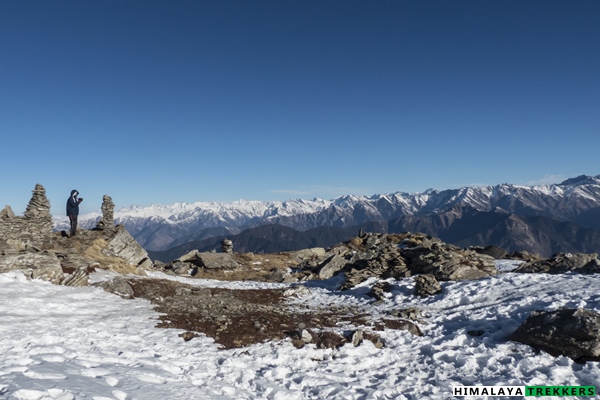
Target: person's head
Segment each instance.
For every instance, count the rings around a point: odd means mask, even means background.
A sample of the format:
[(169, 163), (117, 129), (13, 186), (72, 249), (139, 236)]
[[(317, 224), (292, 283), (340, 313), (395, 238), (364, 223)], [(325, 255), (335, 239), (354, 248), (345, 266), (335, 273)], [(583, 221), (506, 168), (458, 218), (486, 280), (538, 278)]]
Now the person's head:
[(72, 190), (71, 192), (71, 196), (75, 197), (80, 193), (76, 190)]

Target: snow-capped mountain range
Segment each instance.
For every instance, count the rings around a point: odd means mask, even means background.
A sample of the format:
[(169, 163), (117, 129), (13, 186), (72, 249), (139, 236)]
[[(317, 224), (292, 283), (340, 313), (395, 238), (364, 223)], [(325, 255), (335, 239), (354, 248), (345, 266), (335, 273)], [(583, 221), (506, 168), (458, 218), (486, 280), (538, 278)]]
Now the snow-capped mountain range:
[[(438, 214), (457, 206), (466, 207), (485, 212), (494, 211), (519, 215), (547, 217), (559, 221), (570, 221), (588, 228), (597, 228), (595, 216), (600, 215), (600, 175), (593, 176), (582, 175), (557, 184), (529, 186), (508, 184), (482, 187), (467, 187), (439, 191), (431, 189), (421, 193), (405, 193), (377, 194), (369, 197), (348, 195), (329, 200), (316, 198), (312, 200), (298, 199), (283, 201), (238, 201), (229, 203), (203, 202), (166, 205), (156, 204), (146, 207), (131, 207), (115, 210), (115, 222), (124, 225), (133, 236), (148, 250), (163, 250), (180, 244), (222, 235), (235, 234), (247, 229), (268, 224), (278, 224), (302, 231), (323, 226), (350, 227), (374, 221), (386, 221), (405, 216), (422, 216)], [(92, 228), (99, 217), (99, 213), (80, 215), (80, 227)], [(54, 216), (56, 230), (68, 228), (67, 218)]]

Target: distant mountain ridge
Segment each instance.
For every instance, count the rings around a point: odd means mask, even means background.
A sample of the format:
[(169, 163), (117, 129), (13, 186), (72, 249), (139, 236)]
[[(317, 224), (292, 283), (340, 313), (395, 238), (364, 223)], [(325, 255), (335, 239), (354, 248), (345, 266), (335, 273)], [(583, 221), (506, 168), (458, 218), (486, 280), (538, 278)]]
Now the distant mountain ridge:
[[(582, 175), (557, 184), (529, 186), (508, 184), (482, 187), (467, 187), (439, 191), (430, 189), (422, 193), (411, 194), (399, 192), (368, 197), (349, 195), (329, 200), (319, 199), (307, 200), (301, 199), (263, 202), (242, 200), (230, 203), (203, 202), (123, 208), (115, 212), (115, 221), (124, 225), (147, 250), (163, 250), (190, 242), (218, 237), (235, 235), (245, 230), (271, 224), (279, 225), (302, 231), (322, 227), (350, 228), (377, 221), (387, 226), (388, 222), (397, 226), (412, 226), (410, 217), (424, 221), (423, 217), (432, 218), (436, 216), (450, 218), (448, 212), (454, 208), (471, 209), (480, 213), (506, 214), (525, 220), (530, 217), (541, 217), (557, 223), (568, 222), (578, 227), (600, 231), (600, 175), (594, 176)], [(97, 215), (80, 216), (82, 227), (92, 227)], [(64, 229), (67, 222), (56, 218), (56, 229)]]

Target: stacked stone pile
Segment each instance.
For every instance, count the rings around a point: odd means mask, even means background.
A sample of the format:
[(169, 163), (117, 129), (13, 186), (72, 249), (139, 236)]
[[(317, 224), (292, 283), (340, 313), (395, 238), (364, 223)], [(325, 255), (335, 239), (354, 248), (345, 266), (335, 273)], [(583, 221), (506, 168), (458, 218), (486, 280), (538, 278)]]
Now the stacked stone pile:
[(0, 255), (5, 254), (14, 254), (19, 252), (31, 250), (38, 251), (50, 247), (52, 239), (52, 221), (50, 213), (50, 204), (46, 196), (45, 190), (42, 185), (38, 184), (34, 188), (32, 197), (23, 216), (15, 216), (10, 206), (6, 206), (0, 213)]
[(102, 204), (101, 209), (102, 213), (102, 217), (97, 224), (96, 229), (100, 229), (100, 230), (108, 228), (114, 228), (114, 211), (115, 205), (113, 202), (111, 197), (107, 195), (104, 195)]
[(47, 219), (51, 221), (50, 207), (50, 203), (46, 196), (46, 192), (44, 187), (40, 184), (36, 184), (35, 188), (32, 192), (33, 194), (24, 214), (25, 218), (32, 218)]
[(221, 249), (222, 253), (233, 253), (233, 243), (231, 240), (227, 239), (223, 239), (223, 240), (221, 243)]

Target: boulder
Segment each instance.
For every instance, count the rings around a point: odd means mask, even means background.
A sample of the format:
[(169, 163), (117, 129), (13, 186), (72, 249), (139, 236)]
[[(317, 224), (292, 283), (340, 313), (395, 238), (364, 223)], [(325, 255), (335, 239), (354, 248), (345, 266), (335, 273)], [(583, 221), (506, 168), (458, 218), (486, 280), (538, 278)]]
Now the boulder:
[(201, 253), (197, 250), (193, 250), (181, 256), (175, 260), (173, 261), (186, 262), (199, 265), (200, 259), (200, 255)]
[(542, 258), (539, 254), (535, 253), (530, 253), (526, 251), (522, 250), (523, 251), (516, 251), (512, 253), (511, 253), (506, 257), (507, 259), (518, 260), (528, 262), (532, 262), (541, 260)]
[(56, 284), (61, 282), (64, 276), (59, 260), (55, 255), (40, 253), (30, 253), (28, 254), (12, 255), (0, 257), (0, 273), (16, 270), (21, 270), (27, 277), (34, 279), (41, 279)]
[(320, 262), (324, 260), (327, 256), (325, 249), (321, 247), (315, 248), (310, 248), (292, 252), (290, 252), (290, 256), (292, 256), (298, 263), (307, 260), (307, 259), (312, 260), (317, 260)]
[(318, 277), (323, 280), (331, 278), (339, 272), (345, 267), (348, 262), (344, 255), (335, 254), (320, 264), (318, 272)]
[(93, 284), (92, 286), (100, 287), (106, 291), (117, 295), (123, 298), (129, 299), (134, 297), (134, 291), (132, 287), (123, 276), (116, 276), (113, 280), (100, 282)]
[(89, 274), (86, 269), (81, 268), (65, 277), (60, 283), (60, 285), (77, 287), (80, 286), (87, 286), (89, 282)]
[(114, 255), (122, 259), (126, 262), (139, 268), (144, 270), (148, 269), (152, 269), (152, 263), (146, 251), (131, 235), (122, 225), (118, 225), (107, 238), (108, 248)]
[(415, 277), (415, 295), (422, 297), (426, 297), (437, 294), (442, 292), (441, 286), (434, 275), (430, 274), (424, 274)]
[(489, 256), (492, 257), (497, 260), (500, 259), (504, 259), (508, 256), (508, 252), (504, 249), (498, 246), (490, 245), (483, 247), (475, 247), (471, 249), (473, 250), (480, 254), (484, 254)]
[(6, 205), (4, 209), (0, 211), (0, 218), (8, 219), (16, 217), (12, 209), (9, 205)]
[(367, 294), (369, 296), (376, 299), (378, 301), (383, 301), (387, 297), (386, 294), (391, 292), (391, 286), (388, 282), (384, 281), (380, 281), (373, 285), (373, 286)]
[(600, 314), (591, 310), (563, 308), (555, 311), (546, 311), (540, 310), (532, 312), (522, 325), (511, 335), (509, 339), (529, 345), (537, 349), (545, 351), (554, 356), (562, 355), (570, 358), (577, 362), (594, 361), (600, 361)]

